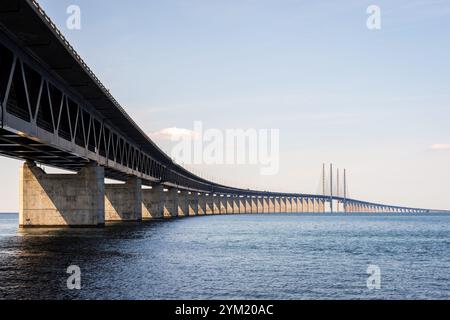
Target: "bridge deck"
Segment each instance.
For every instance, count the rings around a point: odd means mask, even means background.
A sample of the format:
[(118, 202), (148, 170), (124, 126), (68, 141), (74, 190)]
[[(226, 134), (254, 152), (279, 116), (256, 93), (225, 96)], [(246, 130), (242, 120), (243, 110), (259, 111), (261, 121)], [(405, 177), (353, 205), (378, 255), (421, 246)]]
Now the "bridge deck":
[[(303, 197), (328, 201), (329, 196), (247, 190), (218, 184), (199, 177), (173, 162), (136, 124), (99, 80), (68, 42), (50, 19), (34, 0), (1, 0), (0, 5), (0, 100), (1, 106), (0, 153), (6, 156), (33, 161), (60, 168), (77, 171), (89, 163), (95, 163), (105, 168), (106, 177), (125, 181), (131, 176), (139, 177), (146, 185), (161, 184), (194, 191), (257, 197)], [(391, 206), (337, 197), (332, 200), (399, 209), (404, 207)], [(404, 208), (412, 210), (424, 209)]]

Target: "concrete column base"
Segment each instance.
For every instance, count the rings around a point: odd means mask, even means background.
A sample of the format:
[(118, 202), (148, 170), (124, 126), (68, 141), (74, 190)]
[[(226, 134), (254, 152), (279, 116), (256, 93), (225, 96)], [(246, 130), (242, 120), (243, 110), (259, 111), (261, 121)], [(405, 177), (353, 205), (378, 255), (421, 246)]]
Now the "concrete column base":
[(178, 215), (178, 206), (179, 198), (178, 189), (175, 188), (171, 188), (167, 190), (169, 191), (164, 192), (163, 210), (163, 214), (164, 218), (170, 218), (177, 217)]
[(197, 201), (198, 199), (198, 215), (206, 215), (206, 194), (202, 193), (198, 196)]
[(125, 184), (105, 184), (105, 219), (107, 222), (120, 221), (127, 222), (142, 221), (142, 199), (141, 180), (138, 178), (130, 178)]
[(196, 192), (190, 192), (188, 196), (188, 215), (191, 216), (195, 216), (199, 215), (199, 194)]
[(164, 189), (162, 185), (156, 185), (149, 189), (142, 189), (142, 216), (143, 220), (155, 219), (159, 219), (163, 218), (163, 203), (162, 205), (164, 194)]
[(184, 217), (189, 216), (189, 198), (190, 196), (188, 192), (183, 190), (184, 191), (178, 191), (178, 217)]
[(48, 174), (31, 162), (26, 162), (22, 167), (20, 171), (19, 214), (19, 226), (23, 228), (76, 227), (100, 227), (104, 226), (104, 170), (102, 167), (91, 166), (81, 169), (79, 173), (75, 174)]

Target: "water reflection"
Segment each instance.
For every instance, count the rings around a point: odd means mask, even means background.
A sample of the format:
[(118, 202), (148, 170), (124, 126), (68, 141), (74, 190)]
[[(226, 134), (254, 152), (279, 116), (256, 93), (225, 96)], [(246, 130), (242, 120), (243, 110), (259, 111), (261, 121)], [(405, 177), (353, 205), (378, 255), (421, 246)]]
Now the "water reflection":
[[(394, 216), (372, 215), (345, 216), (289, 215), (272, 215), (212, 216), (139, 223), (115, 224), (103, 229), (41, 229), (17, 230), (17, 216), (0, 216), (0, 298), (51, 299), (226, 299), (378, 298), (450, 298), (449, 258), (450, 240), (450, 216)], [(382, 271), (382, 289), (377, 291), (369, 291), (366, 286), (368, 264), (378, 264)], [(67, 268), (70, 264), (81, 267), (82, 291), (71, 291), (66, 288)]]

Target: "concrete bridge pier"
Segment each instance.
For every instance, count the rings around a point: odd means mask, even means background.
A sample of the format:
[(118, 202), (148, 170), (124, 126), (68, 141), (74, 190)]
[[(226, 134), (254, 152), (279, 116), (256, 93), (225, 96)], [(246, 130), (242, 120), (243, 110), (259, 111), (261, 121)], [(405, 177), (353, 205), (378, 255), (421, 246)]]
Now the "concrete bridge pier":
[(47, 174), (33, 162), (25, 162), (20, 170), (19, 187), (20, 185), (19, 200), (19, 225), (21, 228), (44, 227), (100, 227), (105, 225), (104, 206), (105, 189), (104, 180), (104, 168), (96, 166), (87, 166), (82, 169), (76, 174)]
[(292, 206), (292, 213), (298, 213), (298, 207), (297, 198), (295, 197), (293, 198), (291, 198)]
[(251, 206), (251, 210), (250, 213), (255, 214), (259, 213), (258, 212), (258, 209), (256, 201), (256, 197), (255, 196), (251, 196), (250, 199)]
[(198, 210), (197, 214), (200, 215), (206, 215), (206, 197), (207, 199), (206, 193), (201, 193), (199, 194), (198, 195)]
[(303, 204), (301, 198), (297, 198), (297, 209), (298, 213), (302, 213), (303, 211)]
[(142, 189), (142, 216), (143, 220), (154, 219), (158, 219), (163, 218), (163, 211), (164, 191), (164, 187), (161, 185), (156, 185), (149, 189)]
[(325, 209), (324, 200), (319, 200), (319, 211), (320, 213), (324, 213), (325, 211)]
[(251, 212), (251, 200), (249, 196), (245, 196), (243, 197), (244, 209), (244, 213), (246, 214), (250, 214)]
[(177, 217), (178, 215), (178, 197), (179, 197), (177, 188), (169, 188), (164, 190), (163, 197), (162, 205), (163, 209), (163, 217), (166, 218), (170, 218)]
[(286, 197), (285, 199), (286, 205), (286, 213), (292, 213), (292, 201), (290, 197)]
[(216, 215), (220, 215), (221, 211), (220, 212), (221, 203), (221, 199), (220, 195), (216, 194), (213, 194), (212, 198), (213, 200), (213, 214)]
[(188, 192), (187, 196), (187, 212), (188, 216), (197, 216), (199, 212), (199, 196), (198, 192)]
[(206, 194), (205, 201), (205, 214), (208, 215), (213, 215), (214, 213), (214, 195), (210, 193), (211, 194)]
[(257, 196), (256, 198), (257, 212), (257, 213), (262, 214), (260, 213), (264, 213), (263, 202), (263, 198), (261, 196)]
[(219, 203), (219, 213), (223, 215), (223, 214), (227, 214), (227, 200), (226, 195), (221, 194), (221, 195), (218, 196), (219, 200), (218, 205)]
[(266, 214), (270, 212), (269, 209), (269, 197), (265, 196), (262, 199), (263, 214), (264, 213)]
[(302, 213), (308, 213), (309, 211), (308, 200), (306, 198), (302, 198), (301, 200), (302, 204)]
[(280, 213), (286, 213), (286, 199), (283, 197), (281, 197), (279, 198), (280, 202)]
[(239, 214), (240, 212), (239, 196), (235, 195), (234, 194), (231, 198), (232, 205), (233, 209), (233, 214)]
[(238, 196), (237, 200), (238, 198), (239, 212), (240, 214), (244, 214), (246, 213), (245, 206), (245, 198), (241, 197), (243, 196)]
[(234, 213), (233, 196), (234, 195), (228, 194), (226, 197), (226, 213), (229, 215)]
[(308, 212), (313, 213), (315, 212), (315, 208), (313, 207), (315, 207), (314, 203), (314, 199), (310, 198), (308, 200)]
[(125, 222), (142, 221), (142, 186), (141, 179), (132, 176), (126, 183), (118, 184), (105, 184), (105, 221), (120, 221)]
[(185, 217), (189, 216), (189, 207), (190, 195), (188, 191), (182, 190), (178, 190), (178, 217)]
[(280, 213), (280, 204), (279, 200), (280, 201), (279, 197), (275, 196), (272, 200), (273, 200), (273, 209), (272, 213)]
[(271, 214), (275, 213), (275, 198), (273, 197), (268, 197), (268, 213), (273, 213)]

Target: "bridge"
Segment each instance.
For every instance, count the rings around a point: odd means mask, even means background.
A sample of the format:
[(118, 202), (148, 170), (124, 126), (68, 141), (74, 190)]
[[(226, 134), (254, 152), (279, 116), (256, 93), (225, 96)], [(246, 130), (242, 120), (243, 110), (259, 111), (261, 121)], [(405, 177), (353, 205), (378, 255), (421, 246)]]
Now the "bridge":
[[(107, 221), (137, 221), (149, 219), (218, 214), (262, 213), (322, 213), (326, 211), (326, 205), (341, 204), (346, 212), (391, 212), (422, 213), (431, 211), (426, 209), (394, 206), (353, 199), (341, 196), (275, 192), (242, 189), (213, 182), (198, 176), (172, 161), (136, 124), (80, 57), (35, 0), (1, 0), (0, 8), (0, 155), (24, 160), (20, 175), (19, 223), (21, 227), (76, 226), (102, 226)], [(36, 164), (42, 164), (71, 171), (76, 174), (48, 174)], [(121, 184), (105, 184), (105, 177), (125, 182)]]

